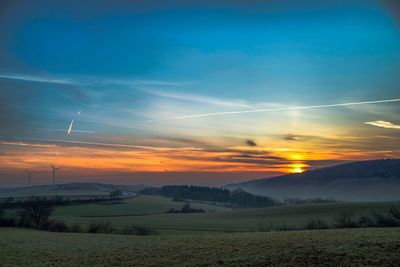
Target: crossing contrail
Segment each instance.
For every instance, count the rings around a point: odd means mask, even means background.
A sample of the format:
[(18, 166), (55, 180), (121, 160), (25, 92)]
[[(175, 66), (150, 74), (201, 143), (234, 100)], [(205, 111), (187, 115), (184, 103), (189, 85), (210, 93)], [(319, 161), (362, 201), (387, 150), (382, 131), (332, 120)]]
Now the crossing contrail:
[(304, 110), (311, 109), (328, 108), (335, 107), (352, 106), (359, 105), (374, 104), (385, 103), (396, 102), (400, 102), (400, 99), (388, 99), (384, 100), (376, 100), (372, 101), (354, 102), (340, 103), (320, 105), (303, 106), (287, 107), (267, 109), (259, 109), (247, 110), (233, 111), (219, 112), (209, 113), (205, 113), (189, 115), (178, 116), (151, 120), (145, 121), (148, 122), (162, 121), (171, 120), (177, 120), (193, 118), (209, 117), (216, 116), (230, 115), (239, 114), (253, 113), (270, 112), (280, 111), (295, 110)]

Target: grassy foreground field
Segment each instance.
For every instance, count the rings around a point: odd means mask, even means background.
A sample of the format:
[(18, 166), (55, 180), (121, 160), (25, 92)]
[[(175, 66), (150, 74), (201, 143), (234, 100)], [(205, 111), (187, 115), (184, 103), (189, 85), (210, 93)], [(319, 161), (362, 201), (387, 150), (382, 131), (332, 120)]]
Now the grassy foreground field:
[(400, 229), (387, 228), (339, 230), (326, 230), (279, 232), (257, 233), (244, 233), (200, 235), (156, 236), (133, 236), (90, 234), (55, 233), (21, 229), (7, 228), (0, 228), (0, 266), (152, 266), (215, 266), (219, 265), (244, 266), (263, 266), (267, 265), (294, 266), (400, 266)]
[(235, 210), (208, 204), (193, 204), (193, 208), (204, 208), (208, 212), (193, 214), (170, 214), (164, 213), (171, 208), (178, 208), (182, 206), (183, 202), (175, 202), (170, 199), (158, 196), (141, 196), (120, 202), (116, 202), (66, 206), (57, 208), (53, 213), (52, 218), (66, 222), (70, 224), (75, 223), (84, 228), (94, 222), (109, 222), (114, 228), (122, 228), (136, 225), (154, 228), (162, 234), (188, 234), (224, 232), (254, 232), (287, 227), (292, 228), (302, 228), (309, 221), (315, 219), (321, 219), (332, 225), (336, 217), (343, 211), (352, 211), (356, 217), (374, 211), (378, 213), (387, 211), (392, 207), (400, 207), (400, 202), (331, 203), (307, 205)]

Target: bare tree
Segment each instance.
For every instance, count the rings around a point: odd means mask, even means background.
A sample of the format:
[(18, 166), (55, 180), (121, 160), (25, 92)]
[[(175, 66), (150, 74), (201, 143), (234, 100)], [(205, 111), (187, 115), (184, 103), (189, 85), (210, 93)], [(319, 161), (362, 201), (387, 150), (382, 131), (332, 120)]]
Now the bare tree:
[(23, 226), (32, 226), (36, 228), (40, 228), (43, 223), (47, 222), (50, 215), (54, 208), (54, 203), (45, 199), (32, 199), (32, 200), (24, 202), (21, 209), (20, 213), (22, 224), (26, 224)]

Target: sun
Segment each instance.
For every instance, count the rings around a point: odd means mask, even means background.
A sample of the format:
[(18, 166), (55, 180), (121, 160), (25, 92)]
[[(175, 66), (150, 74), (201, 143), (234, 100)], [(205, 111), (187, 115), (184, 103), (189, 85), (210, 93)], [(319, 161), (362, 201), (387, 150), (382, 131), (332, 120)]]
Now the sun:
[(301, 164), (294, 164), (290, 167), (293, 167), (289, 170), (290, 172), (291, 173), (303, 173), (304, 171), (303, 166), (305, 165)]
[(291, 171), (294, 173), (302, 173), (304, 170), (300, 167), (296, 167)]

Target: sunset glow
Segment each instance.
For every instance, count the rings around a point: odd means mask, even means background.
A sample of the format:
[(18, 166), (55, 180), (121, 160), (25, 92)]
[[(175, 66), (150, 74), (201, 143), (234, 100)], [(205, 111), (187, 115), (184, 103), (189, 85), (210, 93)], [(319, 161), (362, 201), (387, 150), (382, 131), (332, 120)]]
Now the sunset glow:
[(184, 4), (179, 1), (136, 4), (101, 4), (97, 5), (48, 3), (45, 9), (29, 4), (20, 6), (10, 1), (4, 15), (0, 17), (0, 184), (25, 184), (26, 168), (34, 170), (33, 183), (46, 183), (51, 174), (50, 163), (61, 167), (58, 173), (60, 181), (89, 181), (162, 184), (169, 183), (221, 185), (226, 183), (306, 171), (350, 161), (400, 157), (400, 111), (399, 79), (400, 60), (400, 37), (398, 16), (377, 0), (364, 5), (356, 1), (345, 1), (339, 4), (310, 3), (286, 5), (279, 1), (267, 1), (254, 5), (241, 0), (233, 4), (196, 1)]

